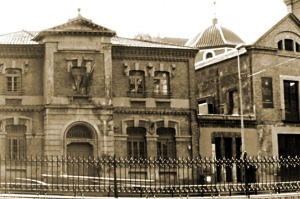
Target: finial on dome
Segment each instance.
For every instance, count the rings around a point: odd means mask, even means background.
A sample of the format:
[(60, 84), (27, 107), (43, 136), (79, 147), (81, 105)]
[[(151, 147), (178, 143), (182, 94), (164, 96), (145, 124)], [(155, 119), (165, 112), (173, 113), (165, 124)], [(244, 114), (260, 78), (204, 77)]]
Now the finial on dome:
[(81, 12), (81, 8), (79, 8), (77, 9), (78, 13), (78, 17), (82, 17), (80, 13)]
[(214, 12), (213, 25), (216, 25), (218, 23), (218, 19), (216, 17), (216, 0), (214, 0), (213, 4), (214, 2)]

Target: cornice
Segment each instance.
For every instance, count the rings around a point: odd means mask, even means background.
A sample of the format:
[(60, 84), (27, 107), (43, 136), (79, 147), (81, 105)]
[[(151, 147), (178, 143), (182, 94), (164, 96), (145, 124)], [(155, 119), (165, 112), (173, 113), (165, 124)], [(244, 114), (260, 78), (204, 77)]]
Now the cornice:
[(0, 45), (0, 57), (3, 58), (42, 58), (44, 55), (44, 45), (19, 45), (3, 44), (5, 45)]
[(122, 108), (116, 107), (114, 110), (114, 114), (139, 114), (156, 115), (190, 115), (191, 113), (191, 111), (187, 109), (180, 109), (182, 110), (176, 109), (168, 109), (170, 110), (162, 109), (140, 109), (126, 108)]
[(0, 113), (3, 112), (41, 112), (45, 109), (41, 106), (29, 106), (31, 105), (27, 106), (26, 105), (24, 106), (10, 106), (4, 105), (6, 106), (0, 106)]
[[(214, 128), (218, 127), (227, 128), (239, 128), (241, 127), (241, 123), (240, 120), (229, 120), (223, 119), (225, 120), (213, 119), (203, 120), (202, 118), (200, 121), (198, 117), (198, 123), (199, 127), (210, 127)], [(247, 128), (256, 128), (257, 124), (256, 120), (244, 120), (244, 127)]]
[(149, 48), (143, 47), (139, 48), (135, 47), (113, 46), (112, 51), (112, 58), (115, 59), (126, 59), (147, 60), (155, 60), (176, 61), (187, 61), (188, 59), (195, 58), (196, 55), (198, 51), (196, 50), (171, 49), (153, 48)]

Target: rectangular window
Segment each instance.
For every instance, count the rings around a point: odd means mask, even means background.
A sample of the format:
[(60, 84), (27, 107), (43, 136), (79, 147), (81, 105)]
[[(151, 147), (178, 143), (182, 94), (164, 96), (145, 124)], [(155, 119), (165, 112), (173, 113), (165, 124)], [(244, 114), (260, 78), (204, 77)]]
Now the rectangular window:
[(284, 80), (284, 96), (285, 114), (285, 119), (288, 121), (299, 121), (299, 102), (298, 97), (299, 93), (298, 89), (298, 81), (294, 81)]
[(273, 97), (272, 82), (272, 78), (268, 77), (262, 77), (261, 79), (262, 95), (262, 102), (263, 108), (273, 108)]
[(128, 93), (130, 96), (131, 97), (144, 97), (145, 95), (145, 78), (144, 71), (130, 71), (129, 75), (129, 89)]
[(128, 141), (127, 144), (128, 153), (128, 157), (137, 158), (145, 158), (145, 142), (143, 141), (135, 141), (131, 140), (133, 141)]
[(14, 125), (10, 124), (5, 126), (5, 130), (7, 134), (6, 139), (6, 158), (8, 159), (15, 160), (25, 156), (26, 154), (26, 139), (25, 141), (26, 126), (22, 125)]
[(174, 140), (172, 139), (168, 140), (167, 138), (166, 140), (160, 139), (158, 142), (157, 151), (158, 149), (157, 153), (158, 151), (158, 157), (165, 158), (175, 158), (175, 149)]
[(163, 96), (170, 97), (171, 93), (170, 95), (169, 77), (169, 74), (166, 72), (155, 72), (154, 82), (154, 86), (153, 91), (154, 96), (159, 96), (159, 97)]
[[(283, 156), (281, 157), (287, 158), (288, 156), (292, 157), (299, 156), (300, 152), (300, 134), (278, 134), (278, 143), (279, 157)], [(284, 166), (280, 167), (280, 175), (282, 180), (285, 181), (299, 181), (300, 179), (300, 166), (296, 163), (295, 166), (291, 166), (287, 167)]]
[(128, 137), (127, 142), (127, 153), (129, 158), (146, 158), (146, 142), (145, 144), (146, 129), (141, 127), (128, 127), (127, 130)]
[(238, 92), (235, 90), (233, 90), (228, 92), (228, 112), (227, 114), (231, 115), (235, 115), (239, 114), (239, 101)]
[(20, 69), (10, 68), (6, 70), (6, 92), (9, 94), (16, 95), (21, 94), (21, 71)]
[(157, 141), (157, 156), (161, 158), (175, 158), (176, 156), (175, 137), (175, 129), (173, 128), (167, 128), (161, 127), (157, 129), (158, 140)]
[(7, 154), (6, 152), (7, 157), (5, 158), (9, 159), (14, 160), (20, 159), (20, 158), (25, 156), (25, 139), (19, 138), (12, 138), (7, 140)]

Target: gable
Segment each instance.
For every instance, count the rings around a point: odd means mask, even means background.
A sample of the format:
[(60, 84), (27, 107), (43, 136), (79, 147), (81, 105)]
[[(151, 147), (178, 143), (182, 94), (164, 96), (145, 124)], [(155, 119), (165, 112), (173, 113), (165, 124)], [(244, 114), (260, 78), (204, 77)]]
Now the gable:
[(83, 17), (79, 14), (76, 18), (69, 20), (68, 22), (42, 31), (32, 39), (35, 41), (38, 41), (48, 35), (54, 35), (58, 34), (63, 35), (61, 34), (68, 35), (74, 35), (78, 34), (83, 35), (91, 35), (108, 36), (112, 37), (116, 35), (116, 32), (107, 28), (94, 23), (90, 20)]
[(287, 39), (291, 39), (300, 43), (300, 21), (291, 13), (287, 15), (270, 29), (264, 34), (255, 42), (251, 45), (254, 47), (257, 47), (278, 48), (278, 42), (281, 40)]

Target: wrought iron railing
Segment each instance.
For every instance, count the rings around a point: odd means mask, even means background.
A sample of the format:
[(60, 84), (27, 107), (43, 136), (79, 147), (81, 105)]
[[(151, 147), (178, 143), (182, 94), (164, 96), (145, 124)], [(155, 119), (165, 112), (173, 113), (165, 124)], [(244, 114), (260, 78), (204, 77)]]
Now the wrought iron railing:
[(246, 195), (264, 193), (298, 192), (300, 188), (300, 157), (247, 157), (243, 159), (233, 159), (189, 158), (161, 159), (157, 158), (141, 159), (132, 159), (115, 157), (97, 158), (88, 157), (86, 158), (78, 158), (51, 156), (52, 157), (37, 157), (32, 157), (20, 158), (16, 160), (1, 158), (0, 179), (0, 187), (2, 193), (19, 193), (54, 194), (109, 196), (119, 197), (126, 196), (152, 196), (206, 196), (233, 195), (239, 194)]

